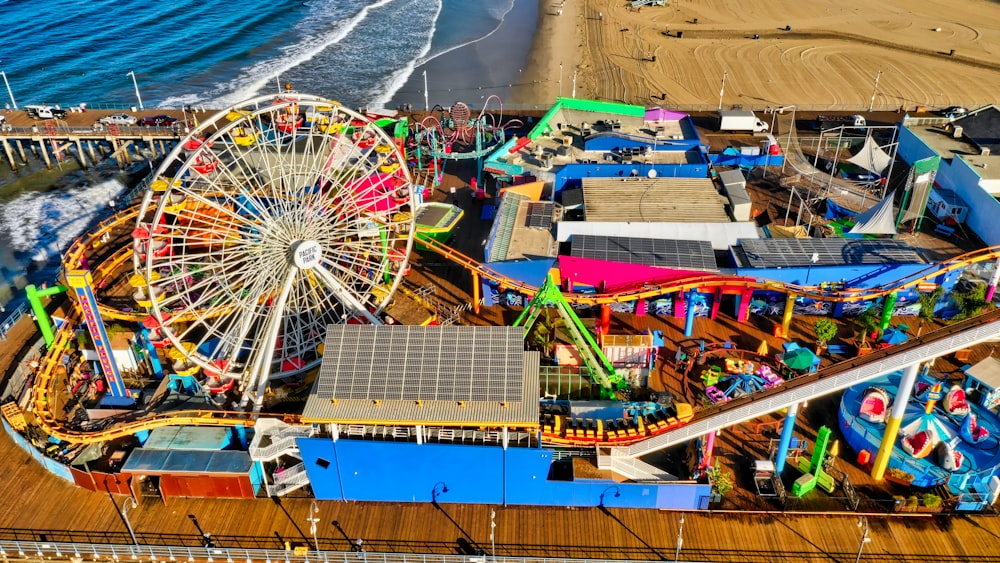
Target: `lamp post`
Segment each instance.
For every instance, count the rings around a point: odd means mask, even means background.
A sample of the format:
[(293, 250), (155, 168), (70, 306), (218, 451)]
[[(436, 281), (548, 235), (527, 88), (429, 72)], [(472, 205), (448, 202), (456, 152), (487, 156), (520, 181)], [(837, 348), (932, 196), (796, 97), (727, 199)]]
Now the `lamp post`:
[(496, 557), (495, 550), (495, 530), (496, 526), (495, 517), (496, 515), (495, 510), (491, 509), (490, 517), (491, 519), (490, 525), (491, 525), (490, 533), (491, 547), (491, 556), (494, 561)]
[(718, 109), (720, 112), (722, 109), (723, 100), (725, 84), (728, 72), (725, 70), (722, 79)]
[(679, 560), (679, 555), (682, 548), (683, 542), (683, 529), (685, 521), (684, 513), (681, 513), (679, 524), (678, 534), (676, 540), (675, 563)]
[(140, 111), (144, 109), (138, 85), (137, 84), (136, 77), (134, 71), (130, 71), (126, 76), (130, 76), (132, 79)]
[(17, 105), (15, 100), (5, 72), (0, 70), (0, 76), (2, 76), (10, 99), (14, 110), (18, 109)]
[(819, 258), (819, 254), (814, 252), (811, 257), (808, 265), (807, 266), (807, 273), (804, 285), (808, 287), (811, 272), (811, 268), (814, 264), (818, 262)]
[(782, 112), (786, 109), (792, 109), (792, 120), (789, 128), (787, 140), (784, 150), (785, 154), (782, 163), (781, 173), (783, 174), (785, 169), (785, 164), (788, 159), (788, 154), (790, 150), (792, 135), (796, 127), (796, 115), (797, 105), (792, 105), (790, 106), (784, 106), (777, 108), (776, 112)]
[(874, 82), (873, 94), (872, 94), (868, 111), (871, 112), (873, 111), (873, 108), (878, 89), (878, 85), (879, 81), (882, 72), (883, 71), (879, 70), (876, 75)]
[(321, 551), (320, 550), (317, 535), (317, 525), (320, 521), (317, 515), (319, 511), (319, 509), (315, 500), (311, 502), (309, 517), (307, 519), (310, 523), (310, 532), (314, 540), (314, 545), (317, 552)]
[(859, 543), (859, 547), (855, 563), (859, 563), (862, 552), (865, 544), (871, 541), (869, 534), (869, 526), (867, 517), (863, 516), (860, 516), (857, 522), (857, 527), (862, 528), (863, 526), (863, 533)]
[(562, 89), (563, 69), (563, 65), (561, 62), (559, 65), (559, 97), (562, 97)]
[(120, 512), (125, 523), (133, 544), (138, 546), (138, 543), (132, 526), (128, 517), (128, 512), (129, 508), (134, 509), (138, 506), (137, 500), (131, 496), (126, 498), (122, 505)]

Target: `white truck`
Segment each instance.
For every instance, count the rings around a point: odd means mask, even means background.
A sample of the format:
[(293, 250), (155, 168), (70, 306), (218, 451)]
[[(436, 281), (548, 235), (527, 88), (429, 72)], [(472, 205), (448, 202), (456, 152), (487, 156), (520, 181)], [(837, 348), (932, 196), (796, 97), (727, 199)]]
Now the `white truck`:
[(752, 111), (720, 110), (719, 112), (720, 121), (719, 130), (723, 131), (765, 132), (769, 129), (768, 124), (758, 119)]
[(25, 110), (31, 119), (62, 119), (66, 117), (67, 112), (63, 109), (46, 105), (30, 105), (25, 106)]

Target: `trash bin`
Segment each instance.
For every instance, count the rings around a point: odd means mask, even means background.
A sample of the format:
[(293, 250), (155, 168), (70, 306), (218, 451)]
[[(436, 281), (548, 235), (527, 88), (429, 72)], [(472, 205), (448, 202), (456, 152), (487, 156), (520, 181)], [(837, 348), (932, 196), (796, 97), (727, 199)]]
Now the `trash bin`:
[(677, 38), (682, 38), (683, 36), (683, 31), (678, 31), (676, 34)]

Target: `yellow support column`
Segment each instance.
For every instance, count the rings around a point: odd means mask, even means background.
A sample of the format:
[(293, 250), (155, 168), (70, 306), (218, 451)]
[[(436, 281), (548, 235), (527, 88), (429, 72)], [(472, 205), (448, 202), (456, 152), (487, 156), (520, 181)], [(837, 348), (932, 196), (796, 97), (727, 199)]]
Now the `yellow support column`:
[(478, 273), (472, 270), (473, 308), (474, 313), (478, 315), (480, 312), (480, 281)]
[(919, 364), (914, 364), (905, 368), (898, 387), (886, 425), (882, 441), (872, 467), (871, 475), (874, 480), (879, 481), (883, 479), (901, 424), (919, 369)]
[(783, 315), (781, 328), (782, 332), (781, 337), (787, 339), (794, 309), (795, 301), (795, 297), (793, 294), (789, 293), (786, 298), (785, 308)]

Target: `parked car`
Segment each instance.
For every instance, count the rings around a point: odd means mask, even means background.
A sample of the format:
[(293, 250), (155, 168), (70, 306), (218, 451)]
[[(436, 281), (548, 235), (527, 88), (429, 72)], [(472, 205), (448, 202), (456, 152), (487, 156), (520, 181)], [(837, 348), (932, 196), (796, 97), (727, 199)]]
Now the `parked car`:
[(961, 106), (950, 106), (945, 108), (940, 111), (941, 115), (949, 117), (959, 117), (963, 116), (968, 113), (967, 109)]
[(157, 115), (144, 117), (139, 120), (139, 124), (145, 126), (169, 127), (178, 121), (177, 118), (164, 114)]
[(66, 117), (67, 112), (63, 109), (45, 105), (30, 105), (25, 107), (25, 110), (31, 119), (62, 119)]
[(106, 125), (124, 125), (128, 126), (137, 124), (137, 117), (123, 113), (116, 113), (100, 118), (98, 121), (99, 124)]

